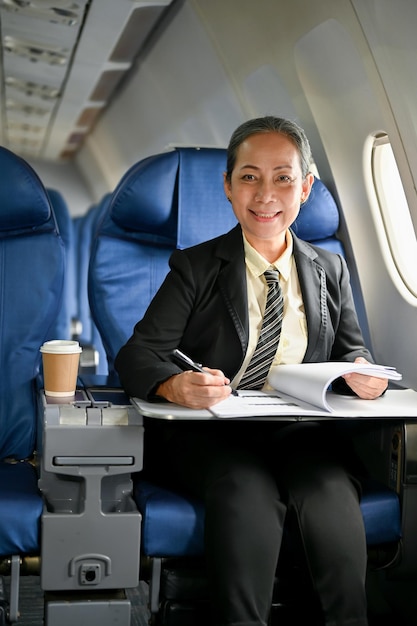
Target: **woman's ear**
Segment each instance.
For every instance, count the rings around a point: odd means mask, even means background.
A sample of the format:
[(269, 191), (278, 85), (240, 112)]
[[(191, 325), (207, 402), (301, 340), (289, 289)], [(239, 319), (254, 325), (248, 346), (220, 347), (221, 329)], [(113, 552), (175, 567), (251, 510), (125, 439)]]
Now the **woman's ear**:
[(231, 201), (231, 184), (227, 177), (227, 173), (225, 171), (223, 174), (224, 179), (223, 181), (224, 187), (224, 191), (226, 196), (230, 203)]
[(300, 199), (300, 202), (303, 203), (307, 200), (310, 194), (311, 189), (314, 182), (314, 176), (310, 171), (306, 176), (302, 184), (302, 191)]

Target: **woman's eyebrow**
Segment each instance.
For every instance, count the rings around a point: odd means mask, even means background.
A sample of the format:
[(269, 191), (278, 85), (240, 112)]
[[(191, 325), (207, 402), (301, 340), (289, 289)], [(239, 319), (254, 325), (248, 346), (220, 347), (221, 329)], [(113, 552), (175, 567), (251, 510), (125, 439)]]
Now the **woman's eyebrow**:
[[(281, 165), (277, 165), (277, 166), (273, 168), (273, 171), (288, 169), (291, 170), (293, 169), (293, 166), (289, 164), (285, 164)], [(240, 170), (246, 169), (250, 169), (258, 170), (262, 169), (258, 166), (250, 164), (245, 164), (239, 167)]]

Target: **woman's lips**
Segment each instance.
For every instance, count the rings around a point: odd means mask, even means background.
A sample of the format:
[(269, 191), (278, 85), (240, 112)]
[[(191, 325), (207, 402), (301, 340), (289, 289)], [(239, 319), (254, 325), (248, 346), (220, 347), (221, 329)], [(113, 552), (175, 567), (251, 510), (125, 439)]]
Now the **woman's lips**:
[(282, 211), (278, 211), (273, 213), (266, 213), (251, 211), (255, 216), (261, 219), (272, 219), (279, 215), (281, 212)]

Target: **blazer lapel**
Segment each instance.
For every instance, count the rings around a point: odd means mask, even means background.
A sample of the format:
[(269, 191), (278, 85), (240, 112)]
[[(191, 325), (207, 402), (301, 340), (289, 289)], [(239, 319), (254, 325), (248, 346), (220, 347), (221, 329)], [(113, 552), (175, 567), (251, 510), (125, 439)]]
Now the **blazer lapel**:
[[(304, 361), (306, 362), (323, 360), (323, 347), (325, 343), (327, 323), (327, 295), (325, 271), (316, 261), (317, 253), (293, 233), (294, 242), (294, 256), (297, 268), (306, 316), (308, 332), (308, 343)], [(246, 269), (244, 258), (244, 250), (241, 229), (238, 225), (223, 237), (219, 239), (219, 243), (216, 253), (217, 257), (222, 264), (218, 277), (218, 284), (242, 346), (242, 358), (246, 354), (249, 332), (249, 318), (247, 300)]]
[(323, 348), (325, 341), (327, 322), (327, 300), (326, 278), (325, 271), (315, 260), (317, 255), (312, 248), (296, 237), (293, 232), (294, 242), (294, 255), (304, 304), (307, 323), (308, 335), (308, 343), (306, 353), (304, 357), (304, 362), (318, 361), (322, 360)]
[(223, 237), (219, 242), (217, 254), (223, 265), (219, 272), (218, 279), (219, 287), (225, 302), (226, 307), (231, 317), (240, 341), (242, 348), (242, 358), (246, 351), (248, 343), (249, 323), (247, 297), (246, 272), (246, 267), (244, 257), (244, 251), (242, 235), (240, 226), (238, 225)]

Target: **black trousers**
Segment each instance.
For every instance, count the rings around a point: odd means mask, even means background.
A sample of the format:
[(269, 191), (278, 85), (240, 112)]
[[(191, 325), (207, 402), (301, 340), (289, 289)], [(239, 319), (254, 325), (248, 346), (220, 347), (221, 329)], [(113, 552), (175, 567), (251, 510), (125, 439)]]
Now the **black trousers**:
[(230, 422), (219, 421), (198, 425), (181, 424), (174, 431), (163, 453), (172, 483), (204, 499), (206, 508), (205, 535), (207, 564), (213, 611), (213, 623), (217, 626), (265, 626), (270, 612), (274, 580), (287, 512), (297, 520), (309, 571), (323, 611), (326, 626), (365, 626), (367, 622), (365, 587), (366, 563), (366, 545), (363, 521), (359, 506), (360, 484), (353, 476), (358, 469), (353, 461), (352, 451), (334, 428), (311, 422), (277, 427), (276, 423)]

